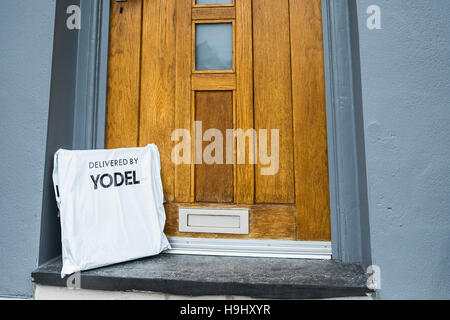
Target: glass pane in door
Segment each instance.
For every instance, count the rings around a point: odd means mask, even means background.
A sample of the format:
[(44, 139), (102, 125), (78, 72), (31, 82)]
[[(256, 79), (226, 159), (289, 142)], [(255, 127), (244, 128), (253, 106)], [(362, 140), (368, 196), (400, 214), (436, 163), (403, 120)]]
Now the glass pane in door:
[(200, 23), (196, 24), (196, 40), (195, 60), (196, 70), (233, 70), (233, 47), (232, 43), (233, 39), (232, 32), (232, 22), (228, 23)]

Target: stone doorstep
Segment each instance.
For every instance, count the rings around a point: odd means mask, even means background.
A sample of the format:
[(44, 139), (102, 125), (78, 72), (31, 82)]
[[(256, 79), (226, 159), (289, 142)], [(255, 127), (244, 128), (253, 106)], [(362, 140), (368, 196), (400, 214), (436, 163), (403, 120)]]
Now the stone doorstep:
[[(349, 297), (365, 297), (374, 292), (366, 287), (367, 277), (361, 265), (357, 264), (347, 264), (332, 260), (318, 260), (238, 257), (162, 254), (157, 256), (81, 272), (80, 289), (121, 292), (139, 292), (158, 293), (167, 295), (197, 297), (203, 296), (234, 296), (264, 299), (323, 299)], [(62, 265), (61, 257), (59, 257), (44, 264), (32, 273), (33, 282), (38, 286), (44, 286), (67, 287), (67, 278), (61, 279), (60, 273)]]

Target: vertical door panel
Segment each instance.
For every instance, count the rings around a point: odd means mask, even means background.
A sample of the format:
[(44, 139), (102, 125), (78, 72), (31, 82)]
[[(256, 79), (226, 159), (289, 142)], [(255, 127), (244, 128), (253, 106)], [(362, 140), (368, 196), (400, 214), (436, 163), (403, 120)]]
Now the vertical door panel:
[[(255, 190), (257, 203), (295, 203), (294, 186), (293, 146), (291, 79), (290, 52), (289, 23), (289, 11), (288, 0), (253, 0), (253, 35), (254, 57), (254, 101), (255, 129), (268, 129), (268, 137), (272, 137), (270, 129), (279, 129), (279, 171), (273, 175), (261, 175), (261, 169), (268, 166), (259, 164), (256, 167), (256, 183)], [(268, 138), (267, 150), (271, 149), (271, 139)], [(258, 145), (259, 151), (262, 146)]]
[(321, 8), (321, 0), (290, 0), (290, 12), (292, 60), (293, 101), (295, 142), (295, 167), (297, 220), (298, 240), (331, 240), (330, 224), (329, 193), (325, 94)]
[[(226, 151), (224, 147), (226, 138), (226, 129), (233, 128), (233, 91), (199, 91), (195, 93), (195, 121), (202, 121), (202, 132), (205, 138), (209, 129), (216, 129), (220, 135), (215, 135), (212, 133), (211, 141), (204, 141), (201, 145), (200, 156), (203, 150), (203, 155), (211, 155), (216, 163), (212, 164), (205, 163), (207, 157), (203, 157), (202, 164), (195, 165), (195, 200), (198, 202), (205, 202), (232, 203), (234, 199), (233, 164), (226, 164)], [(200, 133), (197, 131), (195, 141)], [(198, 150), (195, 150), (196, 155)]]
[(144, 146), (150, 143), (154, 143), (158, 146), (161, 157), (161, 173), (164, 190), (165, 200), (174, 201), (175, 185), (175, 167), (171, 159), (171, 152), (174, 145), (171, 139), (172, 132), (175, 128), (175, 96), (176, 74), (176, 49), (175, 26), (175, 1), (144, 1), (143, 8), (142, 46), (141, 89), (140, 126), (139, 145)]
[(106, 137), (106, 148), (135, 147), (138, 145), (139, 92), (140, 80), (140, 64), (142, 0), (135, 0), (119, 3), (111, 0), (110, 39), (109, 56), (107, 114)]
[[(176, 0), (176, 6), (176, 75), (175, 108), (175, 129), (185, 129), (191, 132), (191, 128), (193, 121), (191, 115), (191, 72), (192, 68), (191, 64), (192, 58), (191, 59), (192, 49), (191, 12), (192, 0)], [(180, 164), (175, 166), (175, 201), (182, 202), (189, 202), (193, 201), (193, 180), (191, 176), (191, 164)]]
[[(236, 3), (236, 63), (237, 67), (236, 82), (236, 128), (246, 131), (254, 128), (254, 124), (253, 119), (254, 115), (253, 108), (253, 62), (252, 25), (252, 0), (241, 0)], [(254, 157), (253, 150), (249, 152), (249, 147), (246, 146), (244, 152), (247, 160), (245, 164), (236, 164), (236, 203), (241, 204), (254, 204), (254, 165), (249, 161), (250, 157), (250, 152), (252, 152), (251, 156)]]

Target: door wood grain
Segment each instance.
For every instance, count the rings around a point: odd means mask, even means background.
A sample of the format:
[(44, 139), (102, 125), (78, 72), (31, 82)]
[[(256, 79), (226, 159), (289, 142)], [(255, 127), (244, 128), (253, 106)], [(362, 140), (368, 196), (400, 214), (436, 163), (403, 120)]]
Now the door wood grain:
[[(168, 236), (206, 238), (249, 239), (281, 239), (315, 241), (331, 240), (329, 197), (328, 168), (321, 0), (236, 0), (230, 5), (195, 5), (195, 0), (130, 0), (123, 2), (111, 1), (106, 148), (143, 146), (153, 142), (157, 145), (161, 155), (162, 177), (167, 219), (165, 231)], [(250, 233), (246, 235), (195, 233), (183, 233), (178, 230), (178, 207), (221, 208), (248, 208), (250, 213)], [(233, 32), (232, 44), (233, 70), (195, 70), (195, 25), (199, 23), (231, 23)], [(201, 142), (200, 151), (195, 148), (194, 124), (197, 119), (202, 121), (203, 133), (210, 128), (218, 129), (223, 135), (223, 164), (194, 164), (196, 150), (202, 154), (212, 141)], [(263, 175), (261, 170), (269, 166), (260, 162), (260, 129), (268, 130), (267, 150), (271, 155), (271, 129), (279, 129), (279, 169), (274, 175)], [(232, 140), (234, 164), (226, 164), (226, 129), (256, 130), (256, 144), (252, 151), (247, 138), (243, 150), (238, 150), (238, 138)], [(182, 140), (172, 141), (172, 133), (177, 129), (185, 129), (189, 134), (189, 163), (175, 164), (172, 160), (172, 149)], [(245, 154), (245, 164), (237, 163), (238, 157)], [(256, 157), (257, 163), (251, 163), (252, 154)]]
[(140, 74), (141, 30), (142, 0), (135, 0), (119, 3), (112, 1), (111, 5), (109, 58), (108, 77), (107, 110), (106, 131), (106, 148), (136, 147), (138, 145), (139, 133), (139, 108)]
[(331, 240), (331, 234), (329, 200), (328, 160), (327, 147), (326, 115), (322, 31), (321, 0), (290, 0), (290, 8), (292, 69), (293, 97), (295, 149), (295, 169), (298, 240)]
[(161, 161), (161, 173), (164, 190), (164, 196), (167, 201), (175, 201), (175, 166), (171, 158), (171, 151), (174, 145), (171, 139), (172, 132), (175, 127), (176, 52), (175, 13), (175, 1), (144, 1), (143, 9), (142, 30), (142, 55), (140, 101), (139, 136), (139, 145), (144, 146), (151, 143), (155, 143), (159, 149)]
[(261, 168), (266, 166), (258, 164), (255, 169), (255, 183), (256, 203), (295, 203), (293, 154), (292, 101), (291, 83), (289, 5), (288, 0), (253, 0), (253, 7), (254, 85), (254, 103), (255, 129), (268, 129), (268, 150), (270, 150), (271, 141), (270, 129), (279, 129), (279, 172), (274, 175), (261, 175)]
[[(202, 202), (232, 203), (234, 199), (234, 187), (233, 164), (226, 164), (226, 154), (223, 147), (225, 144), (226, 130), (233, 127), (233, 91), (197, 91), (195, 94), (195, 121), (202, 121), (202, 133), (204, 134), (210, 129), (216, 129), (220, 131), (222, 137), (222, 141), (216, 141), (217, 137), (211, 138), (212, 141), (205, 141), (201, 144), (200, 157), (203, 149), (203, 151), (217, 158), (219, 164), (207, 164), (203, 158), (202, 164), (195, 165), (195, 202)], [(213, 145), (220, 142), (219, 147), (210, 153), (208, 151), (208, 145)]]

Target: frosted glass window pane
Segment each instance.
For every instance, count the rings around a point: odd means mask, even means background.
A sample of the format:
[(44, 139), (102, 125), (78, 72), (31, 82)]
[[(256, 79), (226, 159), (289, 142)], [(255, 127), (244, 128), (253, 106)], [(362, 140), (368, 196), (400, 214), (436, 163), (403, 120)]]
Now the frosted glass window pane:
[(233, 0), (196, 0), (196, 4), (199, 5), (219, 4), (232, 4), (233, 2)]
[(232, 32), (232, 23), (210, 23), (206, 24), (196, 24), (196, 55), (195, 60), (196, 66), (196, 70), (232, 70), (233, 59)]

